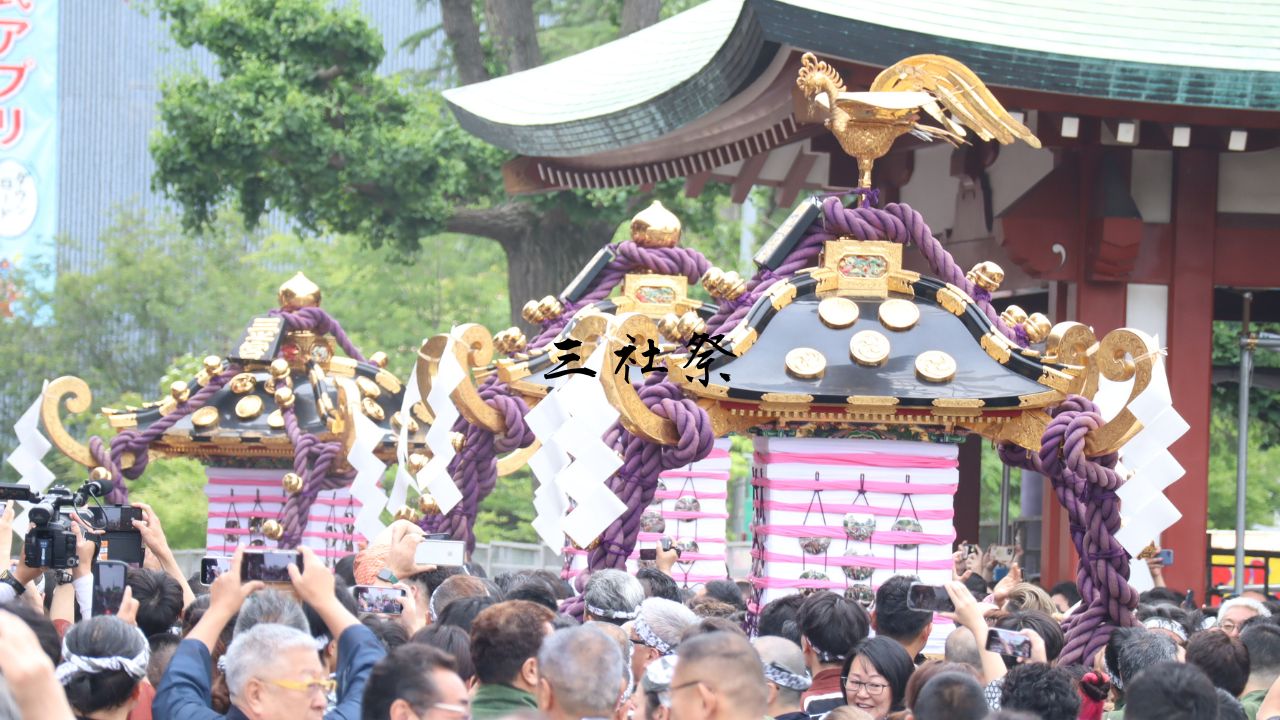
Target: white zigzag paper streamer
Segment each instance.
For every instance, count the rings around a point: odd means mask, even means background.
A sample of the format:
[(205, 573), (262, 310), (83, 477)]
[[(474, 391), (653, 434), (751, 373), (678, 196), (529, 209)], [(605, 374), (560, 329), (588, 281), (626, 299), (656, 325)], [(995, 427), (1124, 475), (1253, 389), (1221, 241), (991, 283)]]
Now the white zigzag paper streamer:
[(460, 414), (449, 396), (467, 375), (454, 354), (455, 341), (452, 331), (435, 374), (432, 380), (432, 387), (426, 400), (434, 419), (426, 435), (427, 445), (432, 455), (425, 467), (415, 476), (419, 491), (432, 493), (442, 513), (448, 513), (461, 501), (462, 495), (448, 472), (448, 466), (456, 454), (450, 438), (453, 426)]
[[(621, 458), (603, 442), (602, 435), (617, 421), (618, 413), (608, 401), (597, 376), (603, 370), (607, 347), (602, 342), (582, 367), (596, 372), (596, 377), (576, 373), (568, 376), (529, 413), (525, 419), (542, 445), (528, 463), (540, 483), (533, 502), (538, 514), (533, 524), (541, 539), (558, 554), (562, 551), (565, 535), (584, 548), (595, 539), (626, 510), (626, 505), (604, 484), (622, 463)], [(572, 498), (576, 505), (566, 516), (567, 498)]]
[[(47, 379), (43, 384), (41, 393), (15, 424), (13, 428), (19, 442), (17, 447), (6, 457), (6, 462), (16, 469), (22, 482), (29, 486), (33, 491), (43, 492), (56, 477), (41, 461), (53, 445), (44, 437), (39, 428), (39, 413), (48, 384)], [(28, 509), (24, 507), (21, 513), (15, 519), (14, 528), (26, 528)]]
[(400, 507), (404, 505), (407, 497), (407, 488), (414, 480), (408, 469), (408, 443), (409, 427), (413, 407), (421, 398), (417, 375), (417, 362), (408, 381), (404, 388), (404, 395), (400, 412), (401, 423), (397, 441), (397, 469), (388, 503), (393, 507)]
[[(375, 455), (374, 451), (384, 435), (383, 430), (362, 413), (355, 413), (350, 419), (355, 425), (355, 439), (347, 457), (348, 461), (357, 473), (350, 487), (350, 494), (363, 504), (354, 521), (355, 528), (370, 541), (377, 537), (386, 526), (381, 519), (381, 513), (387, 507), (388, 499), (382, 485), (386, 464)], [(348, 393), (355, 393), (358, 397), (359, 389), (346, 379)]]
[[(1120, 449), (1121, 464), (1116, 468), (1130, 477), (1116, 493), (1121, 500), (1122, 527), (1116, 534), (1117, 541), (1134, 557), (1180, 518), (1181, 514), (1164, 494), (1164, 490), (1186, 472), (1167, 449), (1189, 430), (1189, 426), (1173, 407), (1168, 381), (1157, 338), (1148, 340), (1148, 351), (1155, 356), (1151, 381), (1148, 386), (1128, 407), (1144, 428)], [(1134, 564), (1146, 563), (1135, 559)]]

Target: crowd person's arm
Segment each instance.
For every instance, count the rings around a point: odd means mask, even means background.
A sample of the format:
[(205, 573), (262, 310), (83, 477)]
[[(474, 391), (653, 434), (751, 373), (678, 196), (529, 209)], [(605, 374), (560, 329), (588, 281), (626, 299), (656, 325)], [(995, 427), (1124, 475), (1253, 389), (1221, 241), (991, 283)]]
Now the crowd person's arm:
[[(984, 684), (1003, 678), (1007, 671), (1001, 656), (985, 649), (988, 626), (983, 614), (983, 608), (962, 583), (953, 581), (946, 584), (946, 589), (956, 609), (954, 613), (944, 614), (952, 619), (959, 625), (969, 630), (974, 636), (981, 660)], [(1043, 653), (1043, 641), (1040, 647)]]
[(1153, 581), (1153, 587), (1158, 588), (1164, 588), (1168, 586), (1163, 575), (1163, 569), (1164, 565), (1161, 559), (1157, 556), (1153, 556), (1145, 559), (1147, 564)]
[(287, 568), (299, 599), (312, 607), (330, 631), (331, 637), (338, 638), (338, 702), (335, 708), (325, 715), (326, 720), (359, 720), (365, 685), (374, 666), (386, 653), (385, 648), (373, 633), (359, 622), (358, 618), (347, 610), (335, 596), (335, 580), (331, 572), (310, 548), (302, 547), (298, 549), (304, 558), (303, 571), (299, 572), (293, 564)]
[(147, 503), (135, 502), (132, 506), (143, 511), (143, 521), (133, 520), (134, 527), (138, 529), (147, 548), (159, 563), (162, 570), (177, 581), (183, 592), (183, 608), (188, 607), (195, 599), (195, 595), (180, 567), (168, 543), (159, 517)]
[(1001, 580), (996, 585), (993, 591), (993, 595), (994, 603), (998, 606), (1002, 606), (1007, 599), (1009, 594), (1016, 585), (1022, 582), (1023, 577), (1020, 565), (1015, 563), (1010, 566), (1009, 570)]
[[(415, 557), (418, 544), (424, 539), (425, 533), (419, 526), (406, 520), (396, 520), (390, 527), (392, 535), (387, 558), (387, 567), (399, 580), (421, 573), (438, 569), (435, 565), (417, 563)], [(387, 584), (380, 581), (378, 584)]]
[(668, 576), (672, 576), (672, 570), (679, 559), (681, 553), (673, 546), (668, 550), (663, 549), (660, 542), (655, 550), (655, 568)]
[(211, 654), (225, 626), (234, 617), (247, 596), (266, 586), (258, 581), (242, 584), (240, 578), (243, 547), (236, 547), (230, 571), (220, 575), (210, 587), (210, 606), (187, 637), (178, 646), (164, 676), (157, 688), (153, 706), (153, 717), (157, 720), (216, 720), (222, 717), (211, 709), (212, 691), (212, 667)]
[(14, 511), (14, 505), (12, 501), (5, 501), (3, 512), (0, 512), (0, 561), (7, 563), (12, 556)]
[(72, 523), (72, 529), (77, 535), (76, 549), (78, 564), (72, 571), (72, 586), (80, 612), (81, 618), (89, 618), (92, 614), (94, 583), (92, 570), (98, 546), (94, 541), (85, 536), (84, 529), (80, 523)]
[(414, 588), (404, 583), (398, 583), (395, 587), (399, 588), (405, 593), (400, 601), (402, 609), (398, 619), (400, 623), (406, 630), (409, 636), (413, 636), (418, 631), (426, 627), (425, 619), (421, 617), (419, 612)]
[(61, 685), (55, 675), (53, 663), (42, 649), (34, 633), (22, 620), (7, 612), (0, 611), (0, 645), (5, 649), (0, 654), (0, 672), (7, 682), (11, 694), (25, 718), (39, 718), (51, 720), (74, 720), (74, 715), (67, 701)]

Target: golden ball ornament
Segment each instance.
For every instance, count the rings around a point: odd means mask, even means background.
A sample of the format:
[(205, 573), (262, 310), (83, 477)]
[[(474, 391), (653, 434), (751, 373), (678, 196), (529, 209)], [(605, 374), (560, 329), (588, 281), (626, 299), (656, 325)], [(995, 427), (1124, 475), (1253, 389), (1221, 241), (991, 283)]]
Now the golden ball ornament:
[(284, 529), (281, 523), (275, 519), (267, 519), (262, 526), (262, 533), (267, 537), (273, 540), (278, 540), (283, 536)]
[(282, 486), (286, 493), (291, 494), (295, 494), (301, 491), (303, 487), (303, 478), (296, 473), (291, 472), (285, 474), (282, 479)]

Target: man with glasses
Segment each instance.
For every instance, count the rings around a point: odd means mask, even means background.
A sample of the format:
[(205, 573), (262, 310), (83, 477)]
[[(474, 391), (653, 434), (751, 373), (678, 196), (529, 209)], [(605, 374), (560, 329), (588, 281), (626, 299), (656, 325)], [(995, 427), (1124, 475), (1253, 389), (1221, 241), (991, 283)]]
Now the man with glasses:
[(671, 720), (759, 720), (765, 716), (768, 707), (763, 665), (748, 639), (736, 633), (714, 632), (695, 637), (681, 644), (678, 653), (676, 667), (669, 690), (671, 701)]
[(424, 644), (410, 642), (395, 649), (374, 667), (366, 687), (360, 720), (470, 720), (470, 701), (466, 685), (458, 675), (454, 658), (441, 650)]
[(631, 659), (632, 677), (641, 678), (650, 663), (661, 657), (673, 654), (680, 643), (681, 636), (687, 628), (697, 623), (698, 617), (690, 610), (681, 604), (661, 598), (648, 598), (641, 603), (635, 620), (627, 625), (633, 648)]
[[(366, 683), (373, 667), (386, 653), (382, 644), (336, 597), (334, 576), (310, 548), (302, 547), (303, 572), (290, 563), (288, 570), (294, 591), (302, 602), (308, 603), (338, 641), (338, 666), (335, 680), (329, 679), (311, 636), (294, 628), (264, 622), (236, 635), (226, 655), (226, 680), (233, 706), (225, 717), (211, 709), (211, 654), (225, 626), (233, 619), (248, 596), (266, 586), (261, 582), (240, 583), (243, 548), (237, 548), (230, 571), (219, 576), (210, 588), (210, 606), (178, 647), (157, 692), (153, 707), (154, 720), (309, 720), (357, 720)], [(336, 686), (339, 701), (334, 709), (326, 713), (326, 693)]]

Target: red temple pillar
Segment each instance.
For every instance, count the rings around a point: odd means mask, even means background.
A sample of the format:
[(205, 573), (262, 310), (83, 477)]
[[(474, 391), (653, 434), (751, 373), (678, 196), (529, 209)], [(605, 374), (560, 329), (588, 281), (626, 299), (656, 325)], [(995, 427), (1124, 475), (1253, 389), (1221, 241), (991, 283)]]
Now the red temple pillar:
[(1176, 152), (1174, 174), (1174, 227), (1173, 262), (1168, 311), (1168, 371), (1174, 406), (1192, 429), (1170, 448), (1187, 473), (1165, 491), (1167, 496), (1183, 515), (1180, 521), (1164, 533), (1163, 545), (1175, 551), (1175, 564), (1165, 572), (1168, 585), (1176, 589), (1194, 589), (1202, 599), (1206, 580), (1207, 477), (1209, 460), (1209, 430), (1211, 406), (1214, 251), (1217, 207), (1218, 154), (1207, 149), (1193, 149)]

